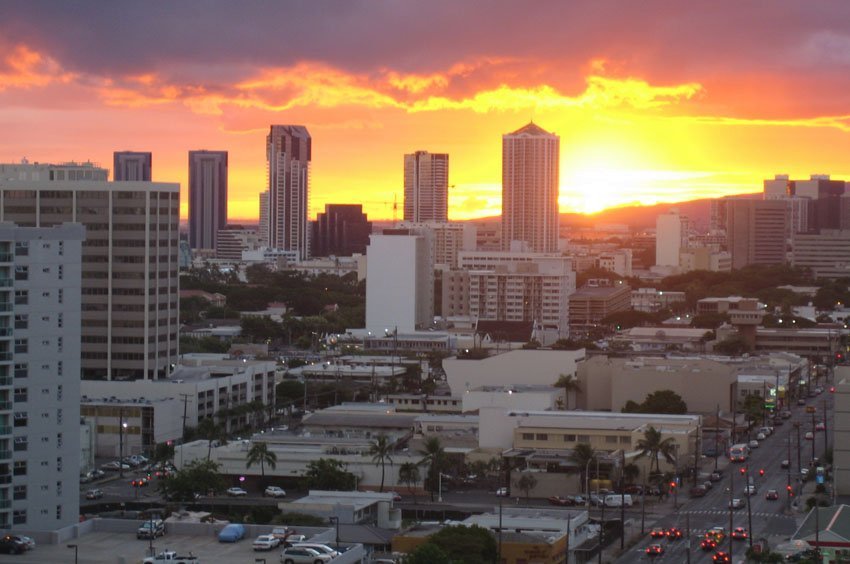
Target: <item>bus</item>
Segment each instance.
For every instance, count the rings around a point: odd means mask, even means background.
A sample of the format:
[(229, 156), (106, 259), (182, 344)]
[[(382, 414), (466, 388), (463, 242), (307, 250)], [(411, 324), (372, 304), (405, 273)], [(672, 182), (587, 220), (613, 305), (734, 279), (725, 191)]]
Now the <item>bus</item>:
[(749, 453), (749, 448), (747, 444), (742, 443), (733, 445), (729, 448), (728, 455), (731, 462), (744, 462), (747, 460)]

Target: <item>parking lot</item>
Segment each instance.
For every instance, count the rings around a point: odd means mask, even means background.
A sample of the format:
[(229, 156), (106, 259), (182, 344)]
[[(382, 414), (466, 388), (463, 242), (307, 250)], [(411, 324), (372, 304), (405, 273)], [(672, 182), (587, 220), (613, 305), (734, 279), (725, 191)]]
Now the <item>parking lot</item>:
[[(39, 545), (33, 550), (21, 555), (0, 555), (0, 562), (24, 562), (44, 564), (66, 564), (74, 562), (74, 548), (67, 548), (66, 544), (77, 544), (79, 556), (78, 560), (79, 564), (139, 564), (148, 554), (149, 541), (135, 539), (135, 535), (126, 533), (111, 533), (95, 532), (60, 545)], [(279, 549), (268, 552), (253, 552), (251, 545), (253, 538), (246, 538), (236, 543), (219, 543), (214, 536), (201, 536), (167, 535), (158, 539), (154, 544), (156, 553), (166, 549), (174, 550), (182, 555), (190, 552), (199, 558), (199, 564), (254, 564), (257, 559), (264, 559), (270, 564), (279, 562)]]

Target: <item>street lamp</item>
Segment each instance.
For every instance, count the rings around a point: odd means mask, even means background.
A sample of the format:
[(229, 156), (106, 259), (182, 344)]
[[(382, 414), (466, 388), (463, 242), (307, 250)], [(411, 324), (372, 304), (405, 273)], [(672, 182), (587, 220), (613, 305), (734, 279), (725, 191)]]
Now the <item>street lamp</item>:
[(74, 562), (76, 564), (78, 564), (78, 545), (76, 544), (69, 544), (68, 543), (67, 548), (73, 548), (75, 553)]
[(336, 532), (335, 541), (335, 549), (339, 552), (339, 516), (331, 516), (327, 518), (330, 523), (335, 525)]
[(119, 477), (123, 478), (124, 475), (123, 470), (124, 447), (124, 443), (123, 439), (128, 425), (123, 419), (123, 412), (120, 412), (119, 425), (119, 459), (118, 463), (119, 469)]

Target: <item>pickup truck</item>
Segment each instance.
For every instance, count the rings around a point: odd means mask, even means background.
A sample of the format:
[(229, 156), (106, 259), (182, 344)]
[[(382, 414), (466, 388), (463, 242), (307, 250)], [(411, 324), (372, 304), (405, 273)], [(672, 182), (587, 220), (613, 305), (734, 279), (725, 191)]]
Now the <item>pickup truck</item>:
[(155, 556), (151, 556), (147, 557), (143, 560), (143, 564), (162, 564), (166, 563), (173, 564), (201, 564), (201, 561), (197, 557), (190, 554), (187, 556), (179, 555), (174, 551), (166, 550)]

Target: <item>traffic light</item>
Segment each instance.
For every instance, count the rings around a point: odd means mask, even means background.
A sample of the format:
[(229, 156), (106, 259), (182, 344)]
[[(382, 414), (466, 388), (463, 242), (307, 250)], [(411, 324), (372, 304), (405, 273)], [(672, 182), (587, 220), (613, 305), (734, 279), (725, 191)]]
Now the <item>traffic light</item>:
[(790, 484), (786, 486), (787, 492), (789, 497), (793, 497), (793, 488)]
[(835, 392), (835, 387), (833, 386), (831, 386), (829, 390), (831, 394)]
[(746, 474), (747, 472), (747, 471), (746, 467), (741, 467), (740, 470), (739, 470), (742, 476)]
[(759, 476), (762, 477), (765, 475), (765, 471), (764, 469), (760, 469), (759, 472)]

